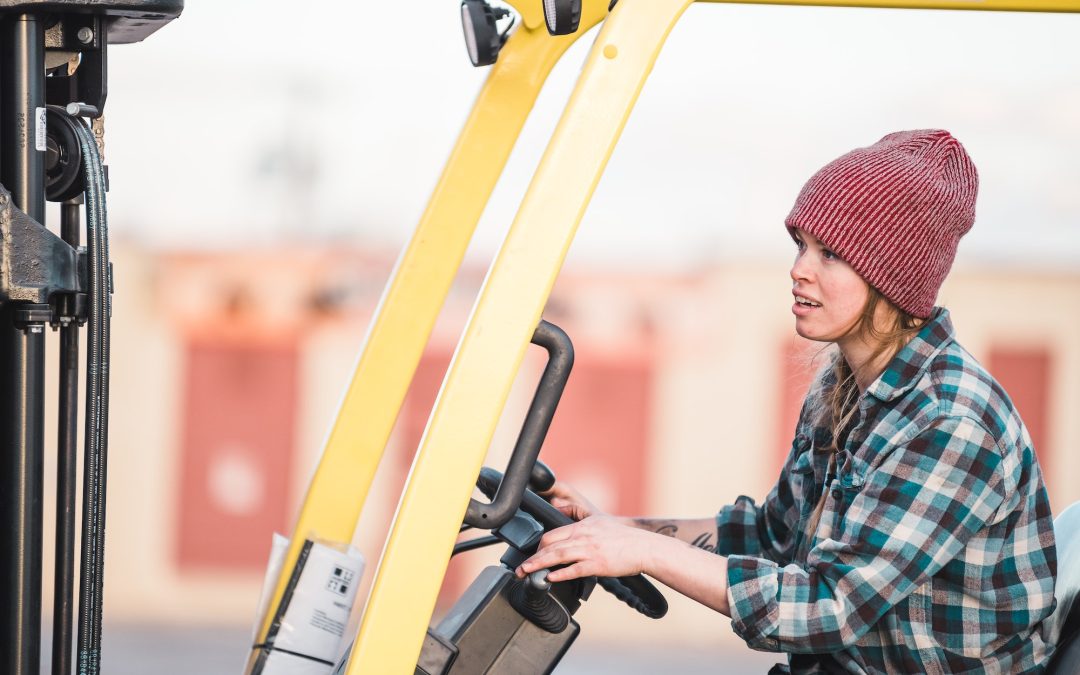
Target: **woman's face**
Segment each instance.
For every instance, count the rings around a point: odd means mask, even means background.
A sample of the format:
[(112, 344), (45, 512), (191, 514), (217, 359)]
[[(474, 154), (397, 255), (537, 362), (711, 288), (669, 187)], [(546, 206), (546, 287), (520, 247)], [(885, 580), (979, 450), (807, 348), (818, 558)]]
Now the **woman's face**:
[(798, 251), (790, 273), (795, 301), (791, 309), (796, 318), (796, 330), (799, 335), (810, 340), (843, 343), (860, 318), (869, 296), (869, 286), (848, 264), (811, 235), (797, 228), (792, 234)]

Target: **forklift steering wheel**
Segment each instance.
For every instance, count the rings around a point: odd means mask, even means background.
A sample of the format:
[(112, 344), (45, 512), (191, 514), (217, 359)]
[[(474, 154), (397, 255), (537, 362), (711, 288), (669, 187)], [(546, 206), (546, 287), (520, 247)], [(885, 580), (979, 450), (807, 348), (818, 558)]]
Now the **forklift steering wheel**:
[[(625, 603), (647, 617), (658, 619), (666, 614), (668, 607), (666, 600), (657, 588), (641, 574), (622, 577), (598, 577), (599, 585)], [(525, 489), (521, 500), (520, 508), (538, 521), (546, 532), (575, 522), (531, 490)], [(489, 467), (483, 467), (477, 481), (478, 487), (490, 500), (496, 492), (502, 479), (502, 473)]]

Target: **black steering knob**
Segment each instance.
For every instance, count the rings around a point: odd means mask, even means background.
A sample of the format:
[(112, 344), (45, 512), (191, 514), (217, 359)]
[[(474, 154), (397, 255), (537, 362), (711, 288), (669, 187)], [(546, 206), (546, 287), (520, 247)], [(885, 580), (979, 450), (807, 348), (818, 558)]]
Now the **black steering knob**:
[(552, 488), (555, 483), (556, 479), (551, 469), (537, 458), (531, 470), (529, 480), (529, 488), (534, 492), (541, 493), (546, 492)]

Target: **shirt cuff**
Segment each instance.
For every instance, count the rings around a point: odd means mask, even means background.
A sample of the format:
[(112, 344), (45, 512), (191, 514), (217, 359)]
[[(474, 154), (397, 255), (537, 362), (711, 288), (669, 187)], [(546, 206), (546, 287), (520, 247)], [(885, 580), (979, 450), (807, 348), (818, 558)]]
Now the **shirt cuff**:
[(737, 555), (727, 557), (728, 600), (734, 632), (752, 648), (763, 651), (779, 652), (779, 640), (774, 637), (779, 626), (779, 607), (777, 602), (779, 565), (761, 558)]

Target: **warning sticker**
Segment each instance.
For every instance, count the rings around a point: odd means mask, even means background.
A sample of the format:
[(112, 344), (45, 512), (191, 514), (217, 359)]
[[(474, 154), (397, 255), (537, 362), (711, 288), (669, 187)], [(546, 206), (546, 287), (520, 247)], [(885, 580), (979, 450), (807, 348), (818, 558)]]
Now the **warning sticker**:
[(347, 568), (340, 566), (335, 566), (326, 585), (327, 589), (342, 596), (346, 596), (354, 578), (355, 572)]
[(35, 146), (37, 151), (45, 152), (47, 148), (46, 142), (47, 134), (47, 120), (45, 107), (37, 107), (35, 111), (35, 117), (36, 121), (35, 128)]

